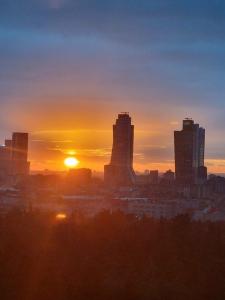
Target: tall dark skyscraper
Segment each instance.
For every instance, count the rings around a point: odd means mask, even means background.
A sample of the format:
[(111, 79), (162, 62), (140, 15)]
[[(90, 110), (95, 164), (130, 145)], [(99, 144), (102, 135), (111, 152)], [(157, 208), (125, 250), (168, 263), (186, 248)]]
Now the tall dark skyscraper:
[(12, 138), (12, 175), (27, 175), (29, 172), (28, 151), (28, 133), (26, 133), (14, 132)]
[(127, 186), (135, 183), (135, 174), (133, 168), (133, 154), (134, 132), (134, 127), (131, 123), (131, 119), (128, 113), (119, 114), (115, 125), (113, 125), (113, 144), (112, 151), (111, 160), (110, 164), (105, 166), (105, 170), (104, 174), (106, 183), (113, 185)]
[(198, 184), (202, 183), (206, 180), (207, 176), (207, 170), (204, 164), (205, 137), (205, 129), (199, 127), (199, 124), (195, 124), (193, 120), (188, 118), (183, 121), (183, 129), (180, 131), (175, 131), (174, 134), (175, 156), (175, 165), (176, 179), (177, 183), (184, 184)]

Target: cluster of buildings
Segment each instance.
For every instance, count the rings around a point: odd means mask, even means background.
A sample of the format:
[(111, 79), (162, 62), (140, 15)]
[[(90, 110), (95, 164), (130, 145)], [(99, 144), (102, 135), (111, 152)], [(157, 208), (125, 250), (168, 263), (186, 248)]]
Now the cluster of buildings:
[[(159, 181), (159, 174), (157, 170), (146, 171), (144, 175), (136, 175), (133, 168), (134, 129), (134, 125), (132, 125), (131, 118), (127, 112), (119, 114), (115, 124), (113, 126), (113, 143), (110, 163), (104, 167), (104, 181), (107, 186), (116, 187), (124, 187), (133, 186), (139, 182), (144, 184), (157, 184)], [(202, 128), (191, 119), (185, 119), (183, 122), (183, 127), (181, 131), (174, 131), (175, 160), (175, 174), (169, 169), (163, 176), (163, 180), (172, 183), (175, 179), (177, 184), (186, 186), (190, 185), (203, 184), (207, 181), (207, 169), (204, 165), (205, 135), (205, 130)], [(28, 149), (28, 133), (14, 132), (11, 139), (5, 140), (5, 144), (0, 147), (0, 180), (10, 177), (14, 177), (25, 176), (29, 174)], [(79, 181), (91, 180), (91, 169), (75, 169), (70, 171), (69, 179), (74, 178)]]
[[(195, 185), (200, 185), (205, 183), (207, 179), (207, 169), (204, 164), (205, 140), (205, 129), (201, 128), (199, 124), (195, 124), (193, 120), (188, 118), (183, 121), (183, 126), (182, 130), (174, 132), (175, 164), (175, 174), (169, 169), (163, 176), (165, 181), (172, 182), (176, 179), (176, 185), (182, 185), (186, 188)], [(134, 133), (134, 125), (132, 125), (130, 116), (126, 112), (118, 115), (115, 125), (113, 125), (113, 143), (111, 159), (110, 163), (104, 167), (104, 173), (105, 183), (110, 186), (118, 187), (125, 186), (129, 186), (141, 181), (141, 179), (136, 176), (133, 167), (133, 155)], [(142, 174), (142, 181), (146, 181), (146, 183), (158, 183), (158, 170), (153, 170), (143, 176)]]
[[(9, 209), (13, 205), (22, 205), (25, 209), (29, 208), (54, 211), (58, 213), (63, 212), (67, 214), (75, 213), (91, 216), (105, 210), (112, 212), (119, 211), (141, 217), (145, 215), (156, 218), (172, 218), (181, 214), (189, 214), (196, 220), (225, 220), (225, 178), (214, 175), (207, 176), (207, 169), (204, 164), (205, 140), (205, 130), (188, 118), (183, 120), (183, 126), (181, 130), (174, 133), (175, 172), (169, 170), (162, 174), (155, 170), (147, 170), (142, 174), (135, 174), (133, 167), (134, 126), (128, 113), (124, 112), (119, 114), (113, 128), (113, 143), (110, 163), (104, 167), (104, 182), (94, 177), (90, 169), (71, 169), (63, 178), (58, 175), (29, 175), (28, 148), (28, 133), (13, 133), (12, 139), (5, 141), (5, 145), (0, 147), (0, 212), (5, 208)], [(22, 179), (25, 183), (22, 189), (15, 186), (15, 183)], [(5, 188), (11, 185), (11, 189)], [(5, 182), (9, 183), (3, 186)]]

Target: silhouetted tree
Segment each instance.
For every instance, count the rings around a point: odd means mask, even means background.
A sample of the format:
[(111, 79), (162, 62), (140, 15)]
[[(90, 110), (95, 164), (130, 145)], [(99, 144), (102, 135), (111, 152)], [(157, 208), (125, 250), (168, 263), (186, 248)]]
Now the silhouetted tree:
[(104, 212), (91, 219), (82, 218), (77, 221), (75, 215), (65, 221), (56, 221), (54, 214), (33, 212), (27, 213), (19, 210), (15, 210), (0, 217), (0, 287), (2, 300), (48, 300), (75, 299), (82, 300), (109, 299), (126, 300), (139, 299), (168, 300), (172, 299), (193, 300), (220, 300), (225, 298), (225, 223), (209, 223), (191, 222), (187, 216), (180, 216), (171, 221), (165, 220), (154, 220), (146, 217), (139, 220), (134, 216), (115, 213)]

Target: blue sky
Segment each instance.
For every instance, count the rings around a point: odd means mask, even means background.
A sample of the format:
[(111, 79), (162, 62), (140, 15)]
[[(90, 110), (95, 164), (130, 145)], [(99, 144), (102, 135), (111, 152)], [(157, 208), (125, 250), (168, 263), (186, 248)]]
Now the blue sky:
[[(96, 161), (102, 166), (108, 159), (108, 155), (111, 145), (111, 126), (118, 112), (128, 110), (133, 118), (136, 130), (135, 148), (136, 166), (140, 169), (171, 166), (173, 162), (173, 130), (180, 128), (182, 119), (189, 116), (206, 128), (207, 140), (206, 156), (208, 165), (211, 170), (222, 171), (225, 166), (225, 143), (224, 139), (225, 123), (224, 111), (225, 79), (225, 1), (207, 1), (157, 0), (153, 1), (135, 0), (124, 1), (92, 0), (0, 0), (0, 134), (2, 140), (14, 130), (25, 130), (31, 133), (30, 157), (33, 165), (41, 161), (38, 167), (53, 167), (55, 159), (61, 160), (59, 149), (68, 147), (51, 141), (50, 136), (55, 134), (56, 129), (66, 140), (65, 131), (69, 137), (72, 130), (80, 133), (95, 130), (97, 139), (102, 140), (102, 144), (96, 141), (87, 145), (73, 134), (70, 148), (77, 148), (82, 160), (87, 164)], [(108, 130), (108, 138), (101, 139), (102, 130)], [(99, 159), (98, 153), (108, 153)]]

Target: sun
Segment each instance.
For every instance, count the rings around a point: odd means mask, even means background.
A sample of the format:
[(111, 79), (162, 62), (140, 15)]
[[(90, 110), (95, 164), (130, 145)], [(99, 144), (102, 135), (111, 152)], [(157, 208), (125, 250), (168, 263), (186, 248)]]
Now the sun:
[(69, 168), (74, 168), (79, 164), (79, 160), (74, 157), (67, 157), (64, 161), (65, 166)]

